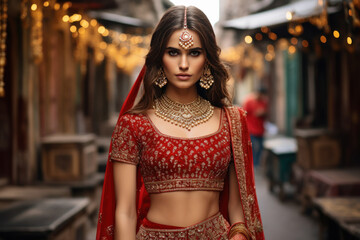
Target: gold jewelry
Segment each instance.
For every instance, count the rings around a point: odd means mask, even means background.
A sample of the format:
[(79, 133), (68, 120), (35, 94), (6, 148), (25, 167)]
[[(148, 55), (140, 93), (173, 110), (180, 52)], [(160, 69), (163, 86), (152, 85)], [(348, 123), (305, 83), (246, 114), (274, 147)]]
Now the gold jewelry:
[(230, 229), (228, 234), (228, 238), (230, 239), (236, 235), (238, 234), (242, 234), (247, 240), (251, 240), (251, 234), (249, 230), (248, 230), (246, 226), (243, 222), (239, 222), (232, 225)]
[(206, 64), (204, 70), (203, 74), (200, 79), (200, 86), (205, 89), (209, 89), (212, 85), (214, 83), (214, 79), (209, 66), (210, 65)]
[(161, 67), (158, 72), (158, 75), (154, 82), (154, 84), (155, 84), (161, 88), (167, 84), (167, 79), (164, 72), (162, 67)]
[(214, 112), (214, 108), (209, 101), (206, 100), (199, 96), (193, 102), (185, 104), (173, 101), (164, 94), (159, 98), (155, 99), (153, 107), (155, 110), (155, 114), (162, 119), (180, 127), (184, 128), (190, 131), (194, 127), (207, 121), (211, 118)]
[(187, 7), (185, 7), (184, 14), (184, 24), (183, 31), (179, 37), (179, 44), (182, 48), (187, 49), (191, 47), (194, 43), (193, 41), (193, 37), (187, 30)]

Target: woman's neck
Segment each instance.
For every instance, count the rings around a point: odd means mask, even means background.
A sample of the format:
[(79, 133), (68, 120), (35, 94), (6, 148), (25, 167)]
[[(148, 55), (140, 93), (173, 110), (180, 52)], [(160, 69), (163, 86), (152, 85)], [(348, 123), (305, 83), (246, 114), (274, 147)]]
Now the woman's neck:
[(192, 102), (196, 99), (198, 95), (196, 87), (195, 88), (187, 89), (177, 89), (167, 88), (165, 92), (166, 96), (172, 100), (181, 103), (188, 103)]

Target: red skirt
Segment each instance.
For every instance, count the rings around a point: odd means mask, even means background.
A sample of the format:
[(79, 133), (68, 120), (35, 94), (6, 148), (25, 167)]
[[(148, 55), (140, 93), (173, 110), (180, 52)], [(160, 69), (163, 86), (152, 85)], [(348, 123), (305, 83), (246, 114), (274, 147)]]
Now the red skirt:
[(161, 224), (153, 223), (146, 219), (144, 219), (143, 223), (140, 227), (136, 237), (137, 240), (145, 240), (166, 239), (189, 240), (228, 240), (227, 233), (230, 225), (220, 212), (215, 215), (203, 221), (193, 225), (186, 227), (182, 227), (170, 226)]

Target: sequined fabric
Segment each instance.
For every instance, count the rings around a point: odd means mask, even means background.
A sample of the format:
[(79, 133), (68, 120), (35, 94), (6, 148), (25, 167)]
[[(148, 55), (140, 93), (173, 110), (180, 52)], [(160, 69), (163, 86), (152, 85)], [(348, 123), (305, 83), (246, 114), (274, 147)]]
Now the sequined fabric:
[(189, 240), (228, 240), (227, 233), (230, 225), (224, 218), (220, 213), (219, 213), (214, 216), (199, 223), (191, 226), (178, 229), (168, 229), (164, 228), (158, 229), (141, 226), (136, 236), (136, 240), (145, 240), (166, 239)]
[(145, 114), (126, 114), (121, 117), (120, 122), (115, 129), (113, 136), (111, 156), (111, 160), (135, 164), (139, 164), (141, 173), (144, 179), (144, 183), (148, 193), (155, 193), (185, 190), (206, 190), (223, 191), (224, 181), (231, 158), (230, 135), (229, 125), (225, 115), (222, 111), (219, 129), (215, 133), (200, 137), (194, 138), (179, 138), (166, 135), (160, 132)]

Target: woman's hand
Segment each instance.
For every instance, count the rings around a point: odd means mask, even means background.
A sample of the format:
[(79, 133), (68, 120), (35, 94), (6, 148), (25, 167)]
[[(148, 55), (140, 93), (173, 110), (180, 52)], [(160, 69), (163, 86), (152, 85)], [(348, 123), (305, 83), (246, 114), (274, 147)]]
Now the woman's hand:
[(230, 239), (231, 240), (248, 240), (243, 234), (239, 233), (237, 234)]

